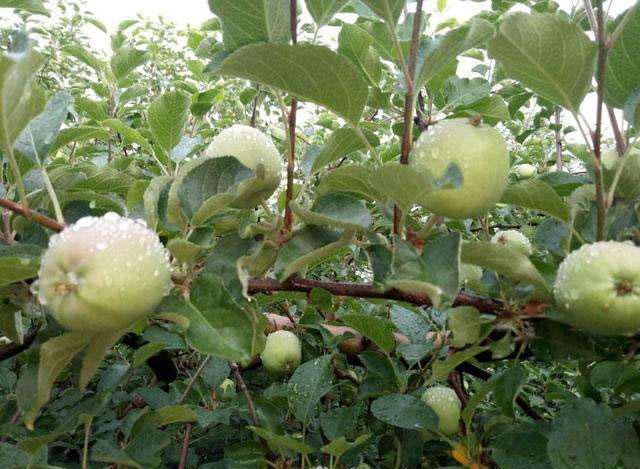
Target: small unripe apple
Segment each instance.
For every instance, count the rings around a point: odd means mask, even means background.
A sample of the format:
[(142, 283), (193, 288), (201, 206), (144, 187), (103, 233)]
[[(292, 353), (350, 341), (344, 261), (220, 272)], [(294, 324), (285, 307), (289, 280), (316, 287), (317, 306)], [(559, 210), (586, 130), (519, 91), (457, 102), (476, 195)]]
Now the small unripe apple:
[(432, 126), (419, 137), (411, 153), (409, 164), (420, 171), (428, 172), (436, 179), (442, 178), (451, 163), (457, 164), (463, 179), (461, 187), (436, 190), (424, 196), (420, 202), (426, 208), (434, 213), (451, 218), (463, 219), (482, 215), (491, 209), (500, 199), (506, 186), (509, 169), (509, 160), (508, 151), (504, 139), (493, 127), (483, 124), (474, 124), (468, 119), (453, 119), (440, 122)]
[[(615, 195), (622, 198), (629, 199), (634, 198), (640, 194), (640, 149), (634, 147), (629, 149), (629, 153), (626, 157), (627, 160), (622, 171), (616, 188)], [(618, 156), (616, 149), (612, 148), (602, 153), (601, 161), (603, 170), (603, 179), (606, 188), (610, 187), (614, 179), (616, 171), (622, 162), (622, 158)]]
[(206, 157), (232, 156), (239, 160), (244, 166), (256, 172), (258, 179), (243, 199), (235, 203), (236, 208), (252, 208), (270, 197), (279, 186), (283, 165), (280, 155), (272, 140), (259, 130), (249, 126), (236, 124), (220, 132), (212, 141), (205, 153)]
[(265, 347), (261, 355), (262, 363), (266, 370), (274, 374), (290, 374), (300, 364), (302, 352), (300, 340), (294, 333), (284, 330), (280, 330), (272, 333), (267, 336)]
[(585, 245), (569, 254), (560, 265), (554, 287), (555, 301), (561, 313), (561, 319), (574, 327), (602, 335), (631, 335), (640, 330), (640, 248), (627, 242), (604, 241)]
[(532, 247), (528, 238), (520, 232), (516, 230), (497, 231), (491, 239), (491, 242), (495, 244), (499, 244), (507, 247), (527, 256), (532, 255)]
[(438, 427), (440, 431), (446, 435), (450, 435), (459, 432), (459, 422), (461, 414), (461, 403), (454, 390), (444, 386), (434, 386), (426, 390), (422, 395), (422, 399), (436, 414), (439, 420)]
[(536, 166), (529, 164), (520, 164), (515, 166), (514, 165), (514, 170), (518, 179), (529, 179), (535, 176), (537, 172)]
[(43, 255), (36, 288), (39, 300), (62, 326), (72, 331), (101, 332), (115, 331), (125, 328), (152, 311), (168, 292), (171, 283), (168, 251), (164, 248), (155, 232), (149, 229), (143, 221), (124, 218), (115, 213), (108, 213), (101, 217), (86, 217), (67, 227), (60, 233), (51, 237), (47, 251)]

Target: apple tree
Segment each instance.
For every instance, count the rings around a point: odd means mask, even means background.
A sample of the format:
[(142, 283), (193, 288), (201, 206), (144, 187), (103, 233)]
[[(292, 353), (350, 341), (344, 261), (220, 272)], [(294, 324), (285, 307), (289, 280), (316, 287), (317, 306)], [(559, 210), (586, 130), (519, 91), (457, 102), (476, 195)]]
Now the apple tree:
[[(126, 19), (112, 32), (78, 0), (0, 0), (0, 466), (8, 468), (369, 468), (638, 469), (640, 461), (640, 3), (596, 0), (577, 2), (441, 0), (208, 0), (211, 15), (197, 27), (178, 28), (170, 19)], [(466, 21), (446, 17), (454, 6), (479, 12)], [(97, 35), (109, 41), (107, 52), (95, 44)]]

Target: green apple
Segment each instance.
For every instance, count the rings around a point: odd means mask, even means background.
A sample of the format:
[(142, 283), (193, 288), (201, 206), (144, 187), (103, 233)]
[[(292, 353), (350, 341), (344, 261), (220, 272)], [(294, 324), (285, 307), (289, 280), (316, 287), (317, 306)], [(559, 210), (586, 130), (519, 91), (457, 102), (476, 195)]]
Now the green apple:
[(253, 185), (244, 192), (242, 199), (234, 203), (235, 208), (252, 208), (270, 197), (275, 191), (279, 187), (283, 165), (280, 155), (272, 140), (262, 132), (250, 126), (236, 124), (220, 132), (213, 140), (205, 152), (206, 157), (232, 156), (239, 160), (246, 167), (256, 172), (257, 178)]
[(420, 171), (428, 172), (436, 179), (442, 178), (451, 162), (456, 164), (461, 172), (463, 180), (460, 187), (443, 189), (434, 191), (422, 198), (421, 203), (425, 208), (436, 214), (458, 219), (470, 218), (482, 215), (488, 211), (499, 201), (506, 186), (509, 169), (509, 154), (504, 139), (493, 127), (483, 124), (474, 124), (468, 119), (453, 119), (440, 122), (432, 126), (419, 137), (411, 153), (409, 164)]
[(506, 230), (502, 231), (497, 231), (491, 239), (491, 243), (503, 245), (518, 252), (527, 256), (532, 255), (532, 247), (528, 238), (520, 232), (516, 230)]
[(43, 255), (36, 289), (39, 300), (62, 326), (72, 331), (109, 332), (125, 328), (151, 312), (168, 292), (171, 284), (171, 275), (168, 251), (164, 248), (155, 232), (149, 229), (143, 221), (124, 218), (115, 213), (108, 213), (101, 217), (86, 217), (67, 227), (60, 233), (51, 237), (47, 251)]
[(529, 164), (521, 164), (513, 166), (513, 169), (518, 179), (529, 179), (535, 176), (537, 172), (536, 166)]
[(266, 341), (265, 347), (261, 355), (263, 366), (270, 372), (274, 374), (290, 374), (300, 364), (302, 352), (300, 340), (294, 333), (283, 330), (279, 330), (268, 335)]
[(555, 300), (561, 314), (561, 319), (577, 328), (603, 335), (630, 335), (640, 330), (640, 248), (628, 242), (603, 241), (592, 244), (584, 245), (567, 256), (559, 267), (554, 287)]
[(426, 390), (422, 395), (422, 399), (436, 414), (439, 420), (438, 427), (440, 431), (446, 435), (450, 435), (459, 432), (459, 422), (461, 414), (461, 403), (454, 390), (444, 386), (434, 386)]
[[(640, 149), (634, 147), (628, 150), (630, 151), (626, 157), (627, 160), (621, 173), (615, 192), (616, 196), (627, 199), (632, 199), (640, 194)], [(617, 170), (622, 161), (614, 147), (603, 152), (601, 159), (603, 170), (604, 187), (610, 187), (614, 179)]]

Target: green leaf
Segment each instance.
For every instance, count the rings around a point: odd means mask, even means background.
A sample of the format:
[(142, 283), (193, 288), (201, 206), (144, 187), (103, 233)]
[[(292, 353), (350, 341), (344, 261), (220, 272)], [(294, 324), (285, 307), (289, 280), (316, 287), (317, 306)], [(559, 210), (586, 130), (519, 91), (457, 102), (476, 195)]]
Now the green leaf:
[(514, 407), (515, 401), (522, 388), (527, 381), (528, 377), (528, 372), (522, 365), (515, 365), (492, 377), (495, 382), (495, 386), (493, 390), (494, 400), (503, 413), (511, 418), (515, 418)]
[(452, 345), (457, 348), (462, 348), (467, 345), (476, 343), (480, 338), (482, 324), (486, 321), (483, 321), (478, 310), (472, 306), (459, 306), (448, 311), (448, 325), (453, 334)]
[(545, 293), (550, 294), (549, 288), (545, 280), (535, 267), (528, 257), (505, 246), (493, 243), (481, 241), (473, 241), (462, 245), (461, 261), (465, 263), (476, 265), (495, 272), (516, 281), (522, 281), (541, 288)]
[(91, 342), (93, 335), (77, 332), (70, 332), (57, 337), (50, 339), (40, 347), (40, 358), (38, 370), (37, 389), (33, 404), (25, 413), (25, 424), (29, 429), (33, 429), (34, 422), (41, 407), (49, 401), (52, 388), (58, 376), (77, 354)]
[(280, 250), (276, 259), (275, 268), (276, 275), (279, 279), (283, 280), (288, 278), (292, 275), (301, 271), (312, 267), (318, 264), (327, 258), (335, 254), (352, 242), (353, 235), (353, 231), (347, 230), (340, 235), (335, 231), (323, 227), (313, 226), (309, 226), (296, 233), (295, 237), (286, 243)]
[(605, 91), (604, 98), (606, 103), (617, 108), (624, 108), (634, 97), (640, 89), (640, 3), (636, 3), (634, 7), (622, 14), (616, 19), (615, 24), (619, 25), (625, 22), (622, 31), (608, 53), (605, 80)]
[(239, 162), (236, 158), (229, 156), (223, 157), (204, 157), (193, 159), (182, 167), (178, 176), (172, 184), (168, 204), (168, 213), (172, 221), (179, 223), (184, 215), (194, 225), (201, 225), (217, 213), (227, 208), (237, 198), (241, 197), (241, 193), (244, 181), (248, 184), (255, 179), (254, 173)]
[(489, 54), (503, 66), (508, 76), (520, 81), (526, 86), (543, 97), (576, 113), (590, 87), (595, 67), (596, 46), (579, 26), (553, 14), (545, 14), (516, 12), (509, 15), (503, 20), (496, 35), (490, 43)]
[(178, 313), (187, 317), (190, 323), (185, 335), (189, 345), (204, 354), (211, 355), (232, 361), (241, 362), (249, 359), (261, 352), (264, 346), (264, 339), (263, 332), (266, 326), (266, 319), (248, 306), (241, 308), (233, 301), (219, 277), (208, 273), (203, 273), (192, 283), (190, 301), (183, 300), (174, 296), (165, 300), (159, 308), (160, 312)]
[(355, 130), (347, 127), (343, 127), (334, 131), (326, 141), (320, 152), (315, 159), (312, 166), (311, 173), (315, 173), (319, 171), (329, 164), (362, 149), (367, 147), (360, 138)]
[(155, 355), (166, 348), (166, 344), (162, 342), (150, 342), (135, 350), (133, 357), (132, 366), (135, 368), (140, 366), (144, 363), (151, 357)]
[(559, 469), (583, 469), (598, 468), (633, 467), (640, 458), (640, 441), (631, 424), (615, 420), (611, 408), (603, 404), (596, 404), (593, 400), (583, 398), (572, 401), (559, 411), (553, 424), (553, 429), (549, 436), (547, 452), (553, 467)]
[(84, 142), (93, 139), (107, 140), (109, 137), (109, 133), (102, 128), (91, 126), (80, 126), (63, 129), (60, 131), (54, 144), (50, 149), (50, 154), (54, 157), (58, 150), (71, 143), (78, 142)]
[(99, 73), (102, 73), (106, 68), (106, 64), (88, 51), (83, 47), (77, 44), (70, 44), (63, 47), (62, 50), (65, 53), (75, 58), (86, 65), (92, 68)]
[(316, 408), (321, 398), (330, 391), (332, 387), (333, 375), (330, 355), (326, 355), (311, 360), (304, 363), (297, 368), (290, 379), (288, 384), (289, 392), (289, 405), (296, 419), (306, 425), (316, 413)]
[(19, 345), (23, 343), (23, 335), (22, 315), (21, 310), (14, 305), (10, 304), (0, 304), (0, 334), (1, 334), (7, 337), (13, 342)]
[(167, 247), (173, 256), (180, 262), (193, 265), (200, 255), (203, 252), (211, 246), (204, 246), (179, 238), (174, 238), (167, 243)]
[(318, 28), (328, 24), (335, 14), (339, 13), (349, 2), (349, 0), (306, 0), (305, 3), (307, 8)]
[(246, 427), (266, 441), (271, 449), (284, 456), (289, 454), (289, 452), (293, 452), (301, 454), (309, 454), (313, 452), (313, 449), (301, 441), (288, 436), (276, 434), (266, 429), (252, 426)]
[(160, 219), (159, 207), (161, 196), (163, 191), (172, 181), (169, 176), (158, 176), (152, 179), (144, 194), (143, 200), (145, 211), (145, 219), (148, 225), (151, 229), (156, 230)]
[(149, 57), (148, 53), (145, 51), (139, 50), (132, 47), (125, 47), (118, 49), (111, 59), (110, 67), (114, 75), (117, 80), (124, 78), (134, 70), (148, 61)]
[[(434, 306), (438, 306), (443, 293), (443, 289), (432, 281), (438, 281), (437, 277), (431, 275), (429, 266), (426, 259), (409, 243), (400, 239), (396, 239), (393, 253), (391, 273), (385, 281), (385, 286), (389, 288), (396, 288), (402, 291), (409, 293), (428, 296)], [(436, 267), (434, 273), (438, 272)], [(457, 289), (457, 279), (456, 281), (456, 291)]]
[(0, 146), (7, 152), (12, 148), (14, 143), (20, 134), (30, 121), (42, 111), (41, 91), (33, 85), (33, 77), (42, 64), (42, 56), (38, 53), (31, 50), (0, 56)]
[(50, 16), (49, 11), (45, 7), (42, 2), (42, 0), (0, 0), (0, 8), (12, 8), (19, 11), (26, 11), (35, 14)]
[(434, 411), (419, 398), (414, 396), (402, 394), (391, 394), (379, 398), (372, 402), (371, 409), (372, 414), (379, 420), (393, 426), (410, 430), (428, 430), (437, 431), (438, 423), (438, 418)]
[(407, 0), (362, 0), (362, 3), (368, 6), (371, 10), (388, 24), (394, 27), (397, 23)]
[(488, 349), (490, 347), (484, 346), (475, 346), (455, 353), (442, 360), (438, 360), (432, 364), (432, 381), (437, 381), (446, 379), (449, 373), (455, 369), (459, 365), (465, 362)]
[(41, 164), (45, 162), (49, 154), (49, 152), (56, 139), (73, 103), (73, 97), (65, 92), (59, 92), (48, 102), (42, 113), (33, 119), (18, 137), (14, 145), (14, 150), (36, 164)]
[(362, 165), (349, 165), (342, 166), (324, 174), (317, 189), (317, 196), (320, 197), (332, 192), (339, 192), (348, 193), (367, 200), (378, 200), (383, 198), (374, 185), (370, 184), (371, 170), (369, 167)]
[(552, 216), (564, 222), (569, 222), (570, 218), (569, 208), (552, 187), (540, 180), (534, 179), (530, 179), (508, 186), (503, 194), (501, 201), (503, 203), (520, 206), (540, 211)]
[(371, 216), (369, 211), (363, 202), (349, 195), (338, 193), (332, 193), (318, 199), (311, 210), (302, 209), (295, 201), (290, 203), (291, 210), (307, 225), (329, 226), (338, 229), (367, 230), (371, 225), (372, 221)]
[(231, 52), (249, 44), (267, 42), (288, 42), (291, 36), (290, 29), (290, 4), (288, 0), (209, 0), (209, 8), (222, 21), (223, 38), (225, 50)]
[(418, 200), (425, 195), (433, 190), (433, 180), (430, 176), (418, 171), (407, 165), (403, 165), (399, 163), (392, 163), (382, 166), (373, 172), (370, 178), (370, 184), (374, 187), (381, 193), (393, 200), (404, 212), (408, 209)]
[(549, 469), (551, 466), (546, 451), (548, 442), (547, 429), (548, 423), (537, 421), (535, 422), (524, 422), (514, 425), (508, 426), (503, 433), (502, 431), (492, 443), (492, 457), (500, 467), (512, 469)]
[(469, 49), (479, 46), (490, 38), (494, 31), (494, 27), (488, 21), (480, 19), (474, 19), (467, 24), (453, 30), (444, 35), (433, 40), (422, 44), (420, 49), (417, 73), (418, 78), (417, 82), (418, 86), (422, 86), (436, 78), (451, 67), (451, 64), (455, 64), (458, 56)]
[(373, 45), (374, 41), (368, 32), (356, 25), (345, 23), (342, 27), (338, 38), (339, 44), (338, 49), (338, 53), (346, 57), (354, 63), (360, 70), (361, 76), (373, 86), (378, 86), (381, 76), (382, 66), (379, 55)]
[(346, 453), (349, 451), (365, 447), (371, 437), (371, 433), (367, 433), (357, 437), (353, 442), (348, 442), (346, 438), (343, 436), (333, 440), (328, 444), (323, 446), (321, 449), (323, 453), (329, 454), (333, 456), (338, 460)]
[(166, 426), (175, 423), (180, 423), (193, 422), (197, 421), (197, 414), (187, 405), (171, 405), (162, 407), (154, 411), (154, 420), (156, 425), (161, 426)]
[[(252, 44), (238, 50), (225, 59), (220, 69), (220, 74), (247, 79), (267, 86), (271, 86), (292, 94), (302, 101), (314, 103), (328, 108), (354, 125), (358, 124), (368, 97), (368, 86), (360, 76), (357, 68), (347, 59), (325, 47), (309, 44), (288, 45), (284, 44)], [(285, 75), (279, 72), (287, 69)]]
[(430, 239), (425, 243), (421, 257), (426, 265), (427, 279), (430, 283), (439, 287), (446, 298), (451, 302), (457, 296), (459, 289), (459, 272), (461, 249), (461, 238), (459, 233), (449, 233)]
[(190, 103), (190, 98), (187, 94), (180, 91), (175, 91), (164, 94), (151, 103), (149, 107), (148, 116), (150, 129), (158, 143), (167, 154), (180, 142), (184, 128), (188, 118)]
[(80, 390), (84, 390), (97, 371), (106, 354), (126, 331), (127, 330), (94, 334), (85, 351), (82, 360), (78, 385)]
[(102, 121), (102, 125), (116, 132), (121, 135), (124, 145), (126, 145), (134, 143), (141, 146), (148, 154), (153, 154), (153, 150), (148, 140), (140, 134), (137, 130), (127, 126), (124, 122), (119, 119), (111, 118), (113, 119), (107, 119)]
[(34, 245), (15, 243), (11, 245), (0, 245), (0, 286), (9, 285), (16, 282), (36, 277), (40, 263), (40, 257), (43, 249), (38, 246)]
[(373, 316), (362, 314), (347, 314), (340, 318), (346, 325), (354, 329), (372, 341), (387, 353), (391, 352), (395, 346), (395, 338), (393, 334), (393, 329), (389, 321)]

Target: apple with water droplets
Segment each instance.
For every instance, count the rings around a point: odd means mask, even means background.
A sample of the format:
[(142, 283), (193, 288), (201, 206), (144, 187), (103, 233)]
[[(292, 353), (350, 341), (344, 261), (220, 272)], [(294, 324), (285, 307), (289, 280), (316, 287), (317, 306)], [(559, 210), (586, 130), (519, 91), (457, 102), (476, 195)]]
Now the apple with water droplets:
[(569, 254), (560, 265), (554, 286), (555, 301), (560, 311), (560, 319), (576, 328), (602, 335), (632, 335), (640, 330), (640, 248), (629, 242), (602, 241), (583, 246)]
[(205, 152), (205, 156), (212, 158), (226, 156), (232, 156), (245, 166), (256, 173), (256, 178), (252, 185), (244, 191), (241, 200), (235, 201), (233, 205), (237, 208), (252, 208), (269, 198), (279, 186), (283, 167), (282, 160), (278, 151), (272, 140), (262, 132), (252, 127), (245, 125), (236, 124), (220, 132), (213, 140)]
[(491, 240), (492, 243), (505, 246), (526, 256), (532, 255), (532, 247), (528, 238), (520, 232), (516, 230), (500, 230), (494, 234)]
[(536, 175), (537, 171), (536, 166), (529, 164), (520, 164), (513, 167), (514, 171), (519, 179), (528, 179), (532, 178)]
[(435, 386), (427, 389), (422, 396), (422, 400), (435, 412), (438, 417), (438, 427), (441, 432), (447, 435), (453, 434), (459, 432), (459, 422), (461, 414), (461, 403), (454, 390), (448, 387), (442, 386)]
[(453, 119), (440, 122), (432, 126), (418, 138), (410, 155), (409, 164), (415, 169), (430, 174), (436, 179), (442, 178), (451, 163), (456, 164), (462, 175), (462, 184), (456, 188), (446, 188), (432, 191), (419, 201), (425, 208), (436, 214), (456, 219), (464, 219), (483, 215), (499, 201), (506, 187), (509, 170), (509, 156), (504, 138), (492, 127), (478, 122), (474, 119)]
[(265, 347), (261, 355), (262, 363), (265, 369), (271, 373), (278, 375), (290, 374), (297, 368), (301, 361), (302, 352), (300, 339), (294, 333), (283, 330), (279, 330), (268, 335), (266, 341)]
[(111, 332), (123, 329), (150, 313), (168, 292), (171, 284), (171, 274), (168, 251), (164, 247), (155, 232), (149, 229), (143, 221), (125, 218), (111, 212), (99, 217), (84, 217), (50, 238), (49, 246), (42, 258), (38, 281), (35, 287), (39, 300), (62, 326), (72, 331), (95, 332)]

